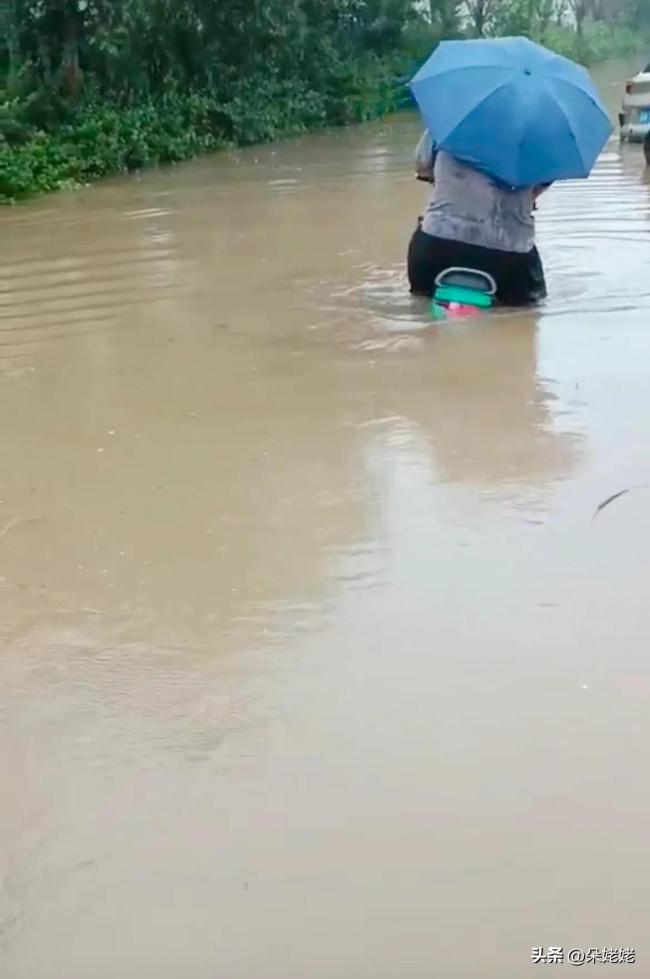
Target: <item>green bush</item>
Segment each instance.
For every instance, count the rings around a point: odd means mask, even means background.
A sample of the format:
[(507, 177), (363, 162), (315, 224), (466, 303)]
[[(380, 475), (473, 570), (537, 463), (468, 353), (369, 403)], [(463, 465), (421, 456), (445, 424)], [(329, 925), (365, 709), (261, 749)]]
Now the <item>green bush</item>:
[(338, 66), (321, 92), (312, 91), (296, 81), (267, 80), (263, 86), (254, 79), (243, 79), (226, 102), (214, 93), (173, 91), (157, 99), (146, 99), (134, 105), (111, 105), (96, 94), (77, 106), (73, 117), (49, 130), (29, 128), (23, 108), (7, 102), (0, 109), (0, 201), (11, 202), (39, 193), (86, 183), (106, 175), (180, 161), (229, 144), (243, 145), (259, 143), (297, 134), (329, 124), (336, 125), (365, 120), (399, 107), (400, 92), (396, 79), (400, 66), (394, 61), (368, 57), (364, 62)]
[(28, 140), (13, 145), (7, 140), (0, 142), (0, 200), (11, 201), (59, 187), (83, 183), (111, 173), (136, 169), (158, 163), (177, 161), (216, 147), (221, 143), (210, 130), (204, 105), (196, 104), (197, 98), (191, 95), (182, 100), (163, 99), (159, 105), (146, 104), (132, 108), (119, 109), (103, 104), (89, 104), (79, 111), (75, 119), (52, 132), (38, 131)]

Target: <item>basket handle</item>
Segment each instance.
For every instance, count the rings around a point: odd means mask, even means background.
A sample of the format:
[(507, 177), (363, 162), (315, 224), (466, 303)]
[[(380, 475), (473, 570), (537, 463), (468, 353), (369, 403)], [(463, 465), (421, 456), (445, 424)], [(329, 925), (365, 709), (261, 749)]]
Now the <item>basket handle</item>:
[(462, 273), (483, 278), (489, 285), (489, 294), (494, 296), (497, 290), (497, 286), (495, 280), (489, 273), (470, 268), (460, 267), (451, 267), (442, 271), (436, 278), (435, 282), (436, 286), (440, 286), (444, 284), (445, 277), (453, 273)]

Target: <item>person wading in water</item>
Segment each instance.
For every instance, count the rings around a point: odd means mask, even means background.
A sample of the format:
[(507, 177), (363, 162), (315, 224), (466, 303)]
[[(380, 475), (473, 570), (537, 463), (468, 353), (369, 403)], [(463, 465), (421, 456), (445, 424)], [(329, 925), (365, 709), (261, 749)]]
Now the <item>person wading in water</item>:
[(533, 304), (546, 296), (544, 271), (535, 243), (535, 223), (533, 214), (536, 199), (549, 185), (520, 189), (508, 188), (435, 147), (429, 133), (425, 132), (419, 142), (415, 153), (416, 177), (433, 185), (432, 195), (424, 214), (419, 220), (408, 249), (408, 273), (412, 294), (433, 296), (436, 277), (447, 268), (461, 267), (489, 273), (497, 284), (497, 300), (502, 304), (517, 306)]

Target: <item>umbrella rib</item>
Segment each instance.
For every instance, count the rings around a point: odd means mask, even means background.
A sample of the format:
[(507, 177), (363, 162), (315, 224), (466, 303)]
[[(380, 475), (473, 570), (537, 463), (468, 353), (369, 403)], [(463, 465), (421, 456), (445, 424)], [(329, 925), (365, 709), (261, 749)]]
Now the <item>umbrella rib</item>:
[[(573, 82), (568, 80), (565, 75), (561, 72), (551, 63), (546, 74), (547, 77), (565, 84), (571, 85), (574, 87), (582, 87)], [(593, 87), (593, 82), (586, 68), (580, 65), (574, 65), (575, 68), (579, 68), (583, 74), (583, 81)], [(589, 95), (590, 98), (593, 98), (593, 92), (589, 92), (587, 88), (581, 88), (582, 91)]]
[(582, 164), (585, 170), (589, 171), (591, 169), (586, 162), (581, 148), (579, 144), (567, 113), (564, 107), (561, 103), (558, 103), (565, 118), (566, 118), (572, 140), (576, 148), (577, 153)]
[[(506, 85), (511, 83), (512, 79), (506, 80), (500, 79), (490, 91), (482, 91), (477, 97), (475, 102), (464, 112), (464, 118), (466, 118), (478, 108), (481, 103), (494, 94)], [(466, 71), (469, 69), (463, 68), (450, 67), (439, 73), (438, 78), (453, 72), (460, 71)], [(457, 123), (441, 137), (440, 142), (444, 141), (452, 130), (456, 127)], [(502, 73), (503, 69), (499, 66), (494, 66)], [(483, 66), (475, 66), (483, 70)]]
[[(513, 84), (514, 78), (501, 80), (487, 95), (483, 93), (471, 110), (467, 111), (464, 116), (462, 121), (467, 121), (476, 110), (480, 108), (483, 103), (497, 94), (500, 90)], [(513, 145), (513, 156), (515, 153), (518, 160), (521, 151), (522, 145), (526, 137), (526, 132), (523, 128), (519, 134), (516, 144)], [(499, 181), (505, 183), (510, 187), (510, 181)], [(512, 189), (517, 185), (512, 184)], [(516, 151), (514, 147), (516, 145)]]
[[(560, 108), (567, 122), (568, 128), (580, 159), (584, 168), (588, 170), (592, 169), (588, 165), (586, 161), (581, 148), (576, 137), (571, 120), (565, 107), (562, 101), (557, 98), (556, 103)], [(566, 85), (571, 84), (563, 79), (558, 79), (555, 81), (559, 81)], [(589, 93), (584, 93), (585, 97), (589, 98), (592, 102), (594, 101), (592, 97)]]

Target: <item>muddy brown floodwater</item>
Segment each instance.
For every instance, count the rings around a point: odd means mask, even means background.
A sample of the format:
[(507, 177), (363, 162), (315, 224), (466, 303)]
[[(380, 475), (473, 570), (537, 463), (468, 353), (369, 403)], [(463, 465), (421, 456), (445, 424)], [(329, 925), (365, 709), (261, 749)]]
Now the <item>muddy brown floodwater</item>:
[[(369, 126), (215, 158), (32, 202), (0, 214), (0, 598), (0, 974), (7, 979), (520, 979), (541, 975), (531, 947), (637, 947), (637, 965), (599, 966), (612, 974), (649, 976), (650, 676), (648, 595), (650, 491), (629, 492), (593, 518), (598, 503), (624, 487), (650, 485), (650, 192), (639, 149), (610, 143), (590, 181), (554, 187), (539, 208), (539, 234), (551, 296), (537, 313), (501, 313), (479, 323), (436, 325), (406, 290), (402, 256), (425, 192), (412, 178), (411, 153), (420, 128), (414, 114)], [(614, 111), (627, 70), (612, 66), (599, 77)]]

